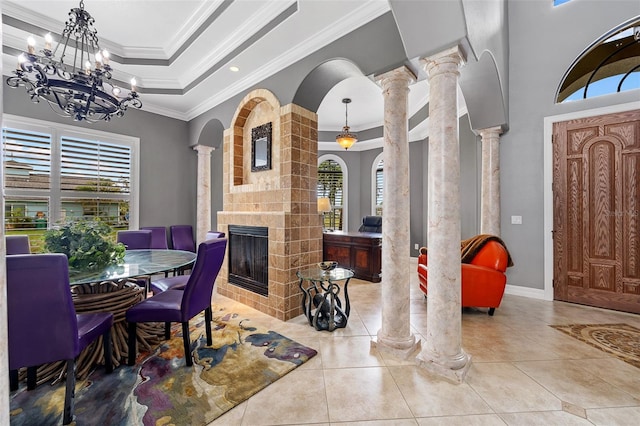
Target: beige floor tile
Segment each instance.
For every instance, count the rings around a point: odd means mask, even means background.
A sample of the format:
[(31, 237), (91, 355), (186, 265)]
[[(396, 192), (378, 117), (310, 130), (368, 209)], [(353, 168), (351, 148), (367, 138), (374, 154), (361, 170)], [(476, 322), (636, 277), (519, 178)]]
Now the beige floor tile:
[(488, 414), (484, 415), (451, 416), (421, 418), (417, 419), (419, 426), (444, 426), (442, 425), (451, 426), (488, 426), (507, 425), (500, 418), (500, 417), (494, 414)]
[(384, 360), (377, 350), (371, 348), (371, 338), (368, 336), (353, 336), (337, 337), (337, 336), (332, 339), (327, 339), (320, 342), (320, 351), (324, 369), (333, 369), (361, 367), (384, 366)]
[[(256, 323), (319, 351), (317, 356), (216, 420), (211, 425), (289, 425), (293, 424), (385, 426), (480, 425), (636, 425), (640, 407), (640, 370), (553, 329), (549, 325), (579, 323), (624, 323), (640, 328), (640, 316), (561, 302), (544, 301), (506, 294), (494, 316), (488, 316), (486, 309), (465, 308), (462, 312), (462, 346), (474, 359), (465, 383), (455, 385), (433, 376), (415, 365), (415, 359), (403, 360), (370, 349), (370, 345), (381, 326), (381, 284), (352, 279), (348, 287), (352, 308), (348, 327), (332, 332), (317, 332), (302, 315), (285, 323), (218, 294), (213, 303), (246, 316)], [(427, 322), (427, 304), (419, 288), (416, 274), (412, 272), (410, 294), (410, 328), (416, 339), (425, 339)], [(408, 266), (415, 272), (415, 258)]]
[(368, 367), (364, 368), (331, 369), (324, 372), (330, 421), (335, 422), (375, 420), (405, 419), (413, 416), (402, 396), (393, 378), (386, 367)]
[(252, 426), (282, 424), (302, 424), (326, 422), (329, 420), (324, 380), (322, 375), (317, 371), (296, 369), (279, 380), (264, 389), (249, 399), (241, 425)]
[(417, 417), (442, 416), (464, 414), (481, 414), (492, 413), (492, 410), (467, 383), (454, 384), (431, 375), (423, 369), (415, 365), (414, 366), (388, 367), (412, 412)]
[(504, 414), (500, 414), (500, 416), (505, 423), (510, 426), (593, 426), (592, 423), (585, 419), (568, 413), (563, 411), (547, 411), (543, 412), (514, 413)]
[(248, 402), (245, 401), (227, 412), (210, 423), (209, 422), (209, 426), (222, 426), (241, 425), (242, 421)]
[(331, 423), (331, 426), (417, 426), (418, 424), (415, 419), (411, 418), (412, 419), (404, 419), (382, 420), (365, 421), (351, 422), (335, 422)]
[(601, 359), (581, 360), (580, 364), (586, 369), (596, 375), (603, 380), (626, 392), (640, 401), (640, 369), (615, 358), (609, 358), (607, 359)]
[(467, 376), (467, 382), (496, 413), (531, 411), (541, 411), (562, 410), (561, 401), (521, 371), (509, 363), (479, 363), (475, 362), (472, 366)]
[(621, 408), (611, 408), (587, 410), (587, 418), (594, 424), (598, 426), (637, 426), (640, 422), (640, 407), (623, 407)]
[(581, 360), (554, 361), (518, 362), (514, 364), (526, 374), (546, 388), (561, 400), (585, 409), (640, 405), (640, 401), (634, 398), (627, 393), (601, 379), (589, 371), (588, 367), (583, 367)]

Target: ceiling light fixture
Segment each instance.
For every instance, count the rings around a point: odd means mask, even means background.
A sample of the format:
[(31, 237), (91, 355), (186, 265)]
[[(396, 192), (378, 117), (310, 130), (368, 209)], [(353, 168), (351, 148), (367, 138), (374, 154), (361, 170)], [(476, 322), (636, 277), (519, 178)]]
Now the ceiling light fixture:
[[(132, 78), (130, 91), (126, 91), (111, 82), (111, 68), (109, 64), (109, 53), (105, 50), (101, 50), (98, 44), (97, 30), (93, 27), (95, 20), (84, 8), (84, 1), (80, 0), (79, 8), (72, 8), (61, 37), (55, 49), (51, 50), (53, 39), (50, 33), (44, 36), (45, 43), (40, 55), (36, 54), (35, 46), (37, 41), (32, 37), (28, 37), (28, 50), (18, 56), (18, 66), (13, 75), (7, 78), (6, 83), (13, 88), (24, 86), (32, 101), (37, 104), (41, 99), (45, 100), (56, 113), (62, 116), (71, 117), (76, 121), (96, 122), (102, 120), (108, 121), (114, 116), (122, 117), (128, 107), (141, 108), (142, 104), (136, 91), (136, 81)], [(73, 62), (65, 63), (65, 57), (68, 53)], [(60, 58), (56, 60), (55, 55), (60, 50)]]
[(235, 66), (230, 66), (229, 70), (233, 72), (237, 72), (239, 71), (239, 67)]
[(342, 147), (347, 150), (354, 145), (357, 141), (357, 135), (353, 133), (350, 133), (350, 129), (348, 125), (348, 113), (347, 108), (349, 103), (351, 103), (351, 98), (345, 98), (341, 100), (345, 105), (345, 125), (342, 130), (340, 134), (336, 136), (336, 142)]

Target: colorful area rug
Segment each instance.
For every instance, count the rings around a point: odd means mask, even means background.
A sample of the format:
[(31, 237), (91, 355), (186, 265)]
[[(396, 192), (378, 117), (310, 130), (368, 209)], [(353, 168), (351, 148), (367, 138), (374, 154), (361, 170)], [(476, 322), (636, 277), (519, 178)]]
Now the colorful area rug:
[[(108, 375), (99, 367), (86, 380), (77, 382), (75, 402), (76, 425), (205, 425), (313, 357), (317, 352), (275, 332), (262, 328), (245, 317), (214, 307), (213, 346), (206, 346), (203, 315), (191, 321), (191, 333), (194, 356), (194, 367), (185, 367), (180, 323), (173, 327), (172, 339), (164, 342), (147, 358), (138, 358), (138, 364), (133, 367), (121, 365)], [(61, 413), (64, 399), (64, 383), (54, 385), (42, 384), (32, 391), (26, 391), (26, 385), (21, 383), (20, 389), (11, 394), (11, 425), (59, 425), (62, 421)]]
[(611, 354), (624, 361), (640, 369), (640, 330), (632, 326), (625, 324), (572, 324), (570, 325), (552, 325), (552, 327), (607, 353)]

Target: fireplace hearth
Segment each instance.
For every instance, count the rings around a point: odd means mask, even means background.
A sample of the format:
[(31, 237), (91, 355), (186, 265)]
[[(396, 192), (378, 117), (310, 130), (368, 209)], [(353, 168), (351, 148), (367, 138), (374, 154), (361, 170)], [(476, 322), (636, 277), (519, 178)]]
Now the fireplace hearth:
[(269, 240), (267, 227), (246, 226), (238, 225), (228, 225), (229, 236), (228, 240), (229, 248), (229, 267), (228, 282), (245, 289), (264, 296), (268, 296), (268, 274), (269, 258), (268, 260), (269, 249), (268, 244)]

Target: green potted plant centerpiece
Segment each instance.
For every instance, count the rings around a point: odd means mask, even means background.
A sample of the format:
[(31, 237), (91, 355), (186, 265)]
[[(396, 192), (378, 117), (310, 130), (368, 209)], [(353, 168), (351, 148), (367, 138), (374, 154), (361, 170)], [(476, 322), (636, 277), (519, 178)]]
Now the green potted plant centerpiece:
[(85, 271), (101, 268), (107, 265), (118, 263), (124, 258), (125, 246), (120, 243), (115, 243), (110, 239), (111, 229), (106, 223), (98, 221), (74, 221), (53, 228), (45, 232), (45, 247), (48, 252), (57, 253), (64, 253), (68, 258), (70, 270)]

